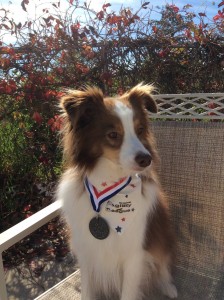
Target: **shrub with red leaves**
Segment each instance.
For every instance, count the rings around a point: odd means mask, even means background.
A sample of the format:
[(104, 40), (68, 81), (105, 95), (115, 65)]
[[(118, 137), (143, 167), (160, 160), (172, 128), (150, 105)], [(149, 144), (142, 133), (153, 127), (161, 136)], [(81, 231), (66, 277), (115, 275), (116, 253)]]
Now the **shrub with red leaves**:
[[(87, 84), (94, 84), (103, 89), (106, 94), (124, 93), (127, 88), (142, 81), (155, 82), (161, 93), (218, 92), (224, 90), (223, 67), (224, 62), (223, 25), (224, 16), (223, 1), (219, 3), (216, 15), (209, 21), (204, 11), (196, 15), (191, 5), (187, 4), (181, 7), (173, 3), (159, 9), (160, 17), (155, 20), (151, 19), (152, 7), (149, 2), (143, 2), (136, 11), (123, 7), (118, 11), (114, 11), (110, 3), (104, 3), (97, 12), (85, 2), (67, 0), (67, 10), (60, 8), (60, 1), (45, 4), (36, 20), (30, 19), (16, 23), (7, 10), (2, 8), (0, 15), (0, 117), (1, 122), (0, 135), (0, 185), (2, 199), (0, 203), (0, 216), (3, 221), (2, 230), (46, 205), (52, 200), (40, 195), (37, 186), (44, 183), (49, 184), (56, 181), (61, 169), (61, 155), (58, 145), (58, 133), (63, 125), (58, 108), (58, 99), (66, 88), (79, 88)], [(22, 0), (21, 9), (29, 11), (30, 0)], [(33, 209), (24, 214), (19, 213), (29, 202)], [(16, 218), (8, 218), (15, 212)], [(11, 36), (9, 44), (6, 36)]]

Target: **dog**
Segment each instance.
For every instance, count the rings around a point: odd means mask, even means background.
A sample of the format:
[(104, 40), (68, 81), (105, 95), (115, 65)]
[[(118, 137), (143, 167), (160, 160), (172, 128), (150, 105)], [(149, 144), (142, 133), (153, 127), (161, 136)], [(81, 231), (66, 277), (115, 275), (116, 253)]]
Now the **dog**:
[(168, 207), (166, 197), (162, 191), (156, 171), (159, 160), (152, 132), (150, 128), (149, 113), (157, 113), (157, 106), (152, 96), (153, 86), (140, 83), (121, 96), (109, 97), (104, 97), (103, 92), (96, 87), (87, 86), (80, 90), (68, 90), (62, 97), (60, 103), (64, 118), (63, 145), (66, 169), (61, 178), (57, 192), (57, 200), (62, 202), (62, 210), (71, 232), (71, 247), (79, 262), (81, 273), (81, 294), (82, 300), (94, 300), (101, 292), (106, 298), (115, 291), (120, 300), (140, 300), (143, 296), (143, 285), (147, 282), (155, 280), (163, 294), (171, 298), (177, 298), (177, 290), (172, 281), (171, 268), (175, 252), (175, 239), (169, 219)]

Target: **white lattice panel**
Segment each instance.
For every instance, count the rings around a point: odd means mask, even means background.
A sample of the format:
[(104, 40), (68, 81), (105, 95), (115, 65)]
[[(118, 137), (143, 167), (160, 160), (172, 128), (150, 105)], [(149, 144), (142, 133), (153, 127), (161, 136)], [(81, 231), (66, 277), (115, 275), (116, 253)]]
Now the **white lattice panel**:
[(159, 111), (157, 115), (155, 115), (156, 118), (181, 119), (200, 119), (211, 120), (213, 119), (224, 120), (224, 93), (193, 93), (191, 94), (166, 94), (154, 95), (154, 99), (157, 101)]

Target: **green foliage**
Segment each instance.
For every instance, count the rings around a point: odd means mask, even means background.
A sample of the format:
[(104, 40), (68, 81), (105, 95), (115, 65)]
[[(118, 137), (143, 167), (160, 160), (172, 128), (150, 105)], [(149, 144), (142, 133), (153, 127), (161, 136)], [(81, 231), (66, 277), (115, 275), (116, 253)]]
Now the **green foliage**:
[[(43, 197), (46, 195), (39, 195), (38, 184), (48, 184), (53, 181), (56, 181), (57, 177), (60, 173), (61, 167), (61, 153), (58, 146), (59, 142), (57, 137), (47, 123), (38, 124), (29, 114), (28, 110), (23, 108), (22, 112), (15, 111), (2, 121), (0, 125), (0, 158), (0, 185), (1, 193), (0, 212), (2, 221), (1, 223), (2, 229), (6, 228), (16, 223), (27, 215), (23, 208), (32, 203), (32, 212), (39, 210), (44, 204)], [(4, 223), (5, 218), (16, 211), (18, 216)]]

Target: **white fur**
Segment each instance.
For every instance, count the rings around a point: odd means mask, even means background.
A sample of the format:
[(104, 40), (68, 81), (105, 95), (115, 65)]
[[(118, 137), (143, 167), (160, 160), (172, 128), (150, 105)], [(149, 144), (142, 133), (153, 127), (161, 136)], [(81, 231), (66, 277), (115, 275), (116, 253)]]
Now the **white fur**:
[(133, 110), (126, 106), (121, 102), (117, 101), (115, 105), (115, 111), (119, 117), (122, 123), (124, 130), (125, 134), (120, 153), (120, 162), (122, 166), (126, 169), (139, 171), (139, 167), (136, 162), (135, 159), (136, 155), (141, 152), (142, 153), (149, 154), (148, 150), (145, 148), (136, 135), (134, 128), (133, 119)]
[[(103, 240), (99, 240), (93, 237), (89, 230), (89, 222), (96, 214), (92, 207), (90, 200), (83, 183), (76, 169), (69, 169), (63, 176), (58, 189), (57, 199), (62, 200), (64, 214), (69, 226), (71, 230), (71, 245), (74, 252), (78, 259), (81, 270), (82, 300), (94, 300), (97, 292), (102, 290), (107, 296), (113, 289), (117, 291), (121, 300), (141, 300), (141, 291), (140, 286), (143, 280), (143, 276), (145, 267), (148, 263), (153, 266), (153, 258), (143, 248), (146, 221), (148, 214), (153, 214), (157, 199), (157, 187), (155, 183), (144, 183), (144, 192), (139, 199), (140, 207), (134, 221), (127, 228), (121, 236), (111, 230), (109, 236)], [(130, 108), (124, 107), (123, 103), (117, 103), (115, 111), (119, 116), (122, 122), (125, 134), (123, 143), (120, 153), (120, 164), (117, 164), (103, 157), (100, 158), (96, 166), (92, 172), (87, 174), (89, 179), (92, 184), (97, 186), (101, 182), (115, 180), (124, 176), (129, 176), (135, 173), (134, 157), (137, 152), (141, 151), (146, 153), (147, 151), (135, 134), (133, 122), (133, 113)], [(164, 270), (164, 291), (170, 296), (175, 296), (175, 292), (170, 283), (171, 279), (167, 278), (167, 282)], [(106, 204), (104, 202), (101, 207), (102, 210)]]
[[(78, 259), (81, 268), (82, 282), (83, 300), (93, 300), (93, 296), (91, 292), (91, 285), (93, 289), (97, 286), (105, 292), (115, 289), (121, 294), (121, 300), (134, 300), (139, 299), (137, 296), (139, 286), (141, 282), (142, 274), (145, 258), (148, 254), (142, 249), (147, 214), (153, 211), (156, 199), (155, 196), (155, 188), (150, 184), (147, 189), (152, 190), (153, 197), (138, 199), (142, 204), (142, 208), (138, 213), (135, 219), (125, 231), (121, 237), (111, 230), (109, 237), (104, 240), (97, 240), (91, 234), (88, 227), (90, 221), (96, 214), (93, 210), (87, 193), (83, 189), (83, 184), (74, 170), (69, 170), (60, 184), (58, 192), (58, 199), (62, 199), (64, 213), (71, 230), (71, 244)], [(66, 175), (74, 172), (73, 176)]]

